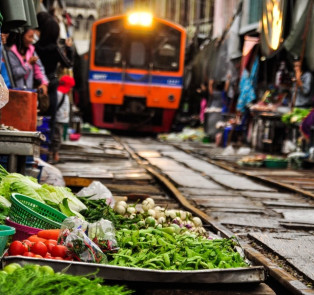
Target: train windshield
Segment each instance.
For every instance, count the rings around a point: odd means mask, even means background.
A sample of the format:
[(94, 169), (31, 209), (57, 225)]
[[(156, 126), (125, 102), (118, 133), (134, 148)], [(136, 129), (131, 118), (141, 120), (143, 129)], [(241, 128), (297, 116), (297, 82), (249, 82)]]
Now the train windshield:
[(179, 67), (180, 51), (181, 33), (177, 30), (159, 22), (154, 31), (143, 31), (141, 32), (124, 29), (124, 25), (122, 20), (116, 20), (110, 22), (99, 24), (96, 29), (96, 36), (95, 65), (102, 67), (116, 67), (121, 68), (124, 61), (126, 68), (139, 69), (146, 69), (150, 68), (157, 71), (178, 71)]
[(171, 71), (176, 71), (179, 69), (180, 47), (181, 36), (180, 32), (170, 27), (163, 24), (159, 24), (158, 30), (153, 43), (152, 48), (152, 59), (154, 70)]
[(120, 19), (116, 21), (109, 22), (107, 23), (103, 23), (97, 26), (96, 33), (96, 39), (95, 62), (95, 66), (112, 67), (122, 67), (122, 58), (123, 36), (123, 23)]

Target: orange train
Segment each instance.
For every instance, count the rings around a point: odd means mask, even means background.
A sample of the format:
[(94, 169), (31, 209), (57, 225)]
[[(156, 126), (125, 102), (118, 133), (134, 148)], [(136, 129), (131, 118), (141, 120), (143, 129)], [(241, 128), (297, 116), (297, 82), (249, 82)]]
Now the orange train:
[(158, 133), (169, 131), (180, 103), (183, 85), (184, 61), (186, 41), (186, 33), (183, 27), (166, 20), (154, 17), (147, 13), (135, 13), (131, 14), (100, 19), (93, 24), (90, 49), (89, 74), (89, 88), (92, 110), (93, 124), (101, 128), (127, 130), (133, 130)]

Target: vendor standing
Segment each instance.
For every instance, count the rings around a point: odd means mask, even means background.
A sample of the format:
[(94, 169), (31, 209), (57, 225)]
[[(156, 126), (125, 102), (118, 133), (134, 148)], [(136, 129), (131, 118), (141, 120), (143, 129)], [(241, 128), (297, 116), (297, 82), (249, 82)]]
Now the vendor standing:
[(296, 96), (295, 103), (294, 107), (301, 108), (313, 108), (314, 92), (314, 81), (313, 76), (311, 72), (306, 70), (305, 67), (304, 62), (302, 67), (301, 61), (298, 60), (294, 62), (295, 79), (296, 87)]

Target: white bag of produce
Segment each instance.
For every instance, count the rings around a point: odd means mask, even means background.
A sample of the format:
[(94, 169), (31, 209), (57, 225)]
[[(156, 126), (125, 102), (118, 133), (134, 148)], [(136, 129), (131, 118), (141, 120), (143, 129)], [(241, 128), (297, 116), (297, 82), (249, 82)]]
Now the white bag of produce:
[(113, 209), (114, 205), (114, 199), (109, 189), (99, 181), (93, 181), (89, 186), (82, 189), (76, 194), (79, 197), (86, 197), (90, 196), (90, 200), (106, 199), (106, 203), (112, 207)]
[(83, 230), (84, 231), (86, 231), (88, 227), (89, 223), (84, 220), (81, 219), (76, 216), (72, 216), (67, 218), (62, 222), (61, 228), (61, 232), (64, 228), (65, 229), (73, 230), (79, 228)]
[(61, 230), (59, 237), (59, 243), (67, 247), (70, 254), (75, 260), (80, 261), (92, 263), (97, 263), (106, 264), (108, 261), (106, 256), (98, 246), (86, 235), (85, 231), (88, 224), (76, 217), (69, 217), (62, 223)]
[(88, 226), (88, 236), (94, 243), (98, 245), (100, 249), (104, 252), (111, 251), (116, 251), (118, 246), (115, 235), (115, 229), (111, 221), (102, 219), (100, 219), (100, 220), (94, 223), (90, 223)]

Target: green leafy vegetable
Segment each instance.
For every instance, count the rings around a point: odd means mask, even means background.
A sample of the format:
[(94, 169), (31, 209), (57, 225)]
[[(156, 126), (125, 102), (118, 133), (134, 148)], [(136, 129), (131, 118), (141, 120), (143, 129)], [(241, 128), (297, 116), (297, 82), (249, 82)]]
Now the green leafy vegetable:
[(10, 208), (11, 204), (11, 202), (7, 200), (7, 199), (0, 195), (0, 207)]
[(90, 200), (86, 197), (81, 197), (80, 200), (89, 208), (79, 212), (84, 216), (86, 221), (90, 222), (94, 222), (99, 220), (102, 218), (106, 219), (112, 222), (116, 230), (123, 228), (129, 228), (133, 226), (142, 219), (139, 215), (132, 219), (128, 218), (116, 213), (106, 202), (106, 199)]
[(76, 294), (85, 295), (124, 295), (131, 294), (134, 293), (123, 286), (116, 286), (104, 285), (103, 279), (97, 278), (89, 279), (88, 277), (80, 276), (76, 276), (60, 273), (54, 273), (54, 271), (47, 266), (31, 265), (25, 265), (24, 267), (18, 268), (11, 274), (4, 274), (4, 271), (0, 272), (0, 295), (43, 295), (41, 294), (49, 295), (78, 295)]
[(283, 123), (288, 124), (298, 123), (302, 122), (303, 119), (310, 113), (310, 109), (306, 109), (294, 108), (292, 112), (282, 115), (281, 119)]
[(64, 198), (68, 199), (68, 204), (70, 209), (79, 212), (82, 210), (87, 209), (87, 207), (73, 194), (69, 188), (63, 187), (53, 186), (46, 184), (42, 184), (42, 188), (47, 190), (50, 196), (51, 197), (47, 198), (43, 195), (44, 201), (48, 199), (58, 204), (62, 202)]
[(72, 216), (76, 216), (82, 219), (83, 220), (85, 219), (84, 216), (74, 210), (71, 210), (68, 203), (68, 199), (66, 198), (64, 198), (60, 204), (59, 202), (58, 208), (62, 213), (69, 217)]
[[(62, 208), (68, 207), (68, 212), (72, 215), (67, 215), (72, 217), (74, 212), (76, 216), (82, 217), (78, 212), (87, 208), (71, 191), (69, 188), (63, 187), (59, 187), (46, 184), (42, 185), (38, 183), (37, 179), (17, 173), (8, 173), (0, 164), (0, 195), (4, 196), (9, 201), (12, 193), (19, 193), (27, 196), (37, 200), (44, 203), (48, 203), (49, 205), (53, 205), (53, 207), (58, 208), (61, 203)], [(67, 199), (67, 205), (62, 204), (64, 199)]]
[(236, 242), (232, 239), (218, 239), (210, 240), (203, 237), (188, 233), (186, 234), (174, 234), (166, 228), (147, 228), (149, 229), (133, 230), (124, 229), (117, 231), (116, 235), (120, 250), (116, 253), (112, 254), (108, 253), (108, 259), (111, 256), (110, 264), (122, 266), (169, 270), (190, 270), (220, 268), (248, 267), (248, 265), (241, 256), (235, 249)]
[(6, 199), (10, 200), (10, 198), (11, 194), (15, 192), (26, 195), (35, 199), (42, 202), (44, 201), (36, 191), (37, 190), (41, 188), (41, 185), (36, 182), (38, 181), (34, 178), (26, 176), (24, 176), (18, 173), (11, 173), (6, 176), (2, 178), (2, 180), (0, 184), (0, 195), (4, 196)]

